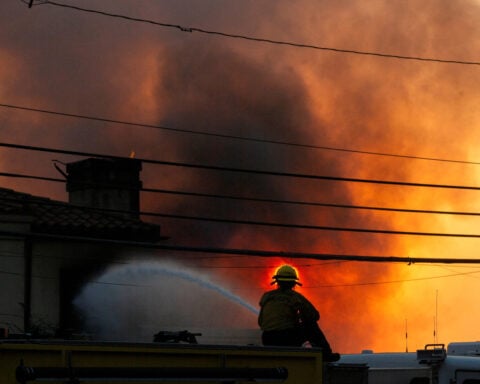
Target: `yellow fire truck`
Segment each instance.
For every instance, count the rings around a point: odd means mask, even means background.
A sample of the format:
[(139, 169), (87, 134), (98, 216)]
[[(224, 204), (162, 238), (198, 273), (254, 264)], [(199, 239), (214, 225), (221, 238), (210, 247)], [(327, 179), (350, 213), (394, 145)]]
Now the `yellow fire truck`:
[(135, 384), (172, 382), (181, 383), (228, 383), (263, 382), (296, 384), (480, 384), (480, 357), (471, 352), (480, 345), (448, 347), (448, 352), (443, 345), (429, 345), (415, 353), (366, 353), (343, 356), (337, 363), (323, 363), (321, 349), (267, 347), (250, 345), (244, 346), (204, 345), (193, 343), (163, 342), (141, 343), (50, 340), (17, 340), (5, 339), (0, 341), (0, 384), (54, 383), (71, 384), (90, 383), (126, 383)]

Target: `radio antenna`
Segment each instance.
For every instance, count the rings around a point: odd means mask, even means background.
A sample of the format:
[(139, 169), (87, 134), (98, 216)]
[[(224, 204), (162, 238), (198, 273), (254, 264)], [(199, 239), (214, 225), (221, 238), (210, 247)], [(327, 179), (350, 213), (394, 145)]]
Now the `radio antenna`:
[(408, 353), (408, 319), (405, 319), (405, 352)]
[(434, 337), (434, 343), (437, 344), (438, 342), (438, 290), (436, 290), (435, 305), (434, 327), (433, 335)]

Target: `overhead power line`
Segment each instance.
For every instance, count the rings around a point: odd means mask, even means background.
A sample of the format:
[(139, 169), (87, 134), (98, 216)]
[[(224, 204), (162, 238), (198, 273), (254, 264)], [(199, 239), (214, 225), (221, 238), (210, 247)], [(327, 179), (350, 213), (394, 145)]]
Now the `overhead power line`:
[(297, 205), (332, 208), (347, 209), (369, 210), (391, 212), (405, 213), (426, 214), (454, 215), (475, 216), (480, 216), (480, 212), (449, 211), (433, 210), (427, 210), (386, 207), (364, 206), (360, 205), (340, 204), (291, 200), (273, 199), (269, 199), (246, 197), (226, 195), (191, 192), (160, 189), (142, 188), (141, 191), (188, 196), (214, 198), (229, 199), (243, 201), (286, 204)]
[[(480, 212), (451, 211), (410, 209), (406, 208), (368, 206), (345, 204), (326, 203), (309, 201), (286, 200), (282, 199), (271, 199), (219, 194), (215, 194), (175, 190), (155, 188), (140, 187), (135, 190), (151, 193), (156, 193), (203, 198), (209, 198), (251, 202), (295, 205), (330, 208), (368, 210), (379, 211), (404, 213), (425, 214), (453, 215), (470, 216), (480, 216)], [(20, 178), (65, 183), (65, 179), (54, 178), (31, 175), (14, 173), (0, 172), (0, 177)], [(113, 213), (132, 214), (134, 213), (149, 216), (155, 216), (156, 213), (143, 211), (137, 212), (122, 210), (116, 210), (96, 208), (89, 209)], [(62, 204), (51, 201), (46, 202), (36, 202), (36, 204), (44, 204), (49, 205)], [(1, 201), (17, 202), (17, 200), (0, 197)]]
[(207, 247), (201, 247), (178, 245), (169, 245), (158, 243), (151, 243), (121, 240), (94, 238), (79, 236), (73, 236), (25, 232), (0, 230), (0, 235), (22, 237), (29, 236), (34, 238), (62, 240), (68, 242), (75, 242), (79, 241), (89, 243), (98, 243), (123, 246), (131, 246), (149, 249), (157, 249), (180, 252), (204, 253), (247, 256), (270, 257), (274, 257), (298, 259), (331, 260), (364, 262), (379, 263), (395, 263), (418, 264), (422, 263), (455, 264), (480, 264), (480, 258), (423, 258), (403, 256), (385, 256), (351, 255), (301, 252), (287, 251), (265, 250)]
[(354, 228), (342, 227), (299, 224), (280, 223), (270, 222), (265, 222), (249, 220), (229, 219), (206, 217), (191, 216), (175, 214), (158, 214), (159, 217), (175, 219), (205, 221), (218, 223), (231, 224), (250, 225), (283, 228), (294, 229), (345, 232), (363, 233), (372, 234), (395, 235), (425, 236), (432, 237), (447, 237), (470, 238), (480, 238), (480, 234), (447, 233), (424, 232), (412, 231), (386, 230), (362, 228)]
[(74, 10), (94, 14), (120, 19), (133, 22), (139, 22), (161, 27), (177, 29), (183, 32), (191, 33), (195, 32), (203, 34), (218, 36), (227, 38), (238, 39), (260, 43), (294, 47), (295, 48), (302, 48), (348, 54), (371, 56), (391, 59), (410, 60), (426, 62), (432, 62), (449, 64), (472, 65), (480, 65), (479, 61), (472, 61), (454, 60), (393, 54), (355, 50), (321, 46), (317, 45), (278, 40), (223, 32), (193, 27), (188, 27), (176, 24), (167, 23), (124, 15), (66, 4), (48, 0), (46, 0), (35, 5), (41, 5), (45, 4)]
[(63, 179), (47, 177), (31, 175), (15, 173), (4, 172), (0, 172), (0, 176), (5, 177), (15, 178), (26, 179), (37, 180), (55, 182), (65, 182), (65, 180)]
[[(370, 234), (393, 235), (426, 236), (430, 237), (469, 238), (480, 238), (480, 234), (448, 233), (411, 231), (389, 230), (361, 228), (326, 226), (306, 224), (283, 223), (277, 222), (270, 222), (251, 220), (244, 220), (213, 217), (197, 216), (155, 212), (138, 212), (138, 214), (178, 220), (201, 221), (206, 222), (228, 224), (256, 226), (289, 229), (312, 230), (359, 233)], [(103, 213), (119, 213), (119, 210), (112, 210), (102, 209)], [(72, 208), (79, 208), (98, 211), (99, 209), (81, 207), (73, 205)], [(65, 205), (60, 203), (49, 203), (44, 200), (44, 204), (48, 204), (53, 206), (58, 205)], [(36, 199), (32, 204), (40, 204)], [(0, 200), (9, 201), (1, 197)]]
[[(445, 275), (432, 276), (417, 278), (394, 280), (374, 281), (370, 281), (351, 283), (329, 284), (315, 284), (303, 285), (303, 288), (310, 289), (339, 288), (348, 287), (377, 285), (396, 284), (430, 280), (443, 279), (447, 278), (472, 275), (480, 273), (480, 271), (469, 271), (471, 272), (456, 273)], [(232, 269), (271, 269), (275, 266), (227, 266), (195, 266), (196, 269), (223, 269), (227, 268)], [(151, 284), (125, 283), (121, 283), (113, 281), (105, 281), (93, 280), (88, 283), (94, 284), (119, 286), (138, 287), (151, 287)], [(23, 276), (25, 274), (0, 270), (0, 274)], [(37, 279), (58, 280), (58, 277), (52, 277), (34, 276)], [(130, 264), (132, 263), (126, 262), (122, 264)], [(0, 314), (1, 315), (10, 316), (6, 314)], [(326, 263), (322, 263), (324, 266)]]
[(254, 142), (268, 144), (323, 150), (370, 155), (410, 159), (465, 164), (480, 165), (480, 162), (450, 159), (421, 156), (394, 154), (382, 152), (369, 151), (318, 145), (283, 141), (233, 135), (218, 133), (176, 128), (158, 125), (127, 121), (103, 117), (69, 113), (60, 111), (56, 111), (38, 108), (10, 104), (4, 103), (0, 103), (0, 107), (59, 116), (74, 118), (131, 126), (170, 131), (174, 132), (230, 139)]
[(394, 284), (410, 282), (423, 281), (428, 280), (441, 279), (453, 277), (464, 276), (480, 273), (479, 271), (471, 271), (469, 272), (457, 273), (451, 274), (425, 277), (406, 279), (397, 280), (381, 281), (365, 282), (349, 283), (333, 284), (317, 285), (310, 285), (304, 288), (334, 288), (343, 287), (366, 286), (375, 285)]
[(472, 216), (480, 216), (480, 212), (450, 211), (418, 209), (414, 209), (391, 207), (383, 207), (369, 206), (345, 204), (327, 203), (307, 201), (288, 200), (280, 199), (270, 199), (239, 196), (219, 194), (211, 194), (185, 191), (149, 188), (143, 187), (139, 190), (148, 192), (178, 195), (184, 196), (212, 198), (227, 199), (241, 201), (245, 201), (265, 203), (272, 203), (307, 206), (346, 209), (370, 210), (377, 211), (423, 214), (457, 215)]
[[(214, 194), (194, 192), (155, 188), (140, 187), (135, 190), (146, 192), (205, 198), (230, 199), (230, 200), (282, 204), (297, 205), (346, 209), (352, 209), (380, 211), (404, 213), (427, 214), (452, 215), (475, 216), (480, 216), (480, 212), (450, 211), (437, 210), (415, 209), (392, 207), (381, 207), (345, 204), (325, 203), (319, 202), (260, 198), (219, 194)], [(47, 177), (16, 173), (0, 172), (0, 177), (4, 177), (19, 178), (46, 181), (66, 183), (65, 179)], [(124, 213), (129, 214), (133, 213), (132, 211), (118, 210), (108, 210), (97, 208), (91, 208), (106, 211), (112, 211), (116, 213)], [(155, 215), (155, 213), (149, 212), (138, 212), (142, 215)], [(52, 201), (44, 204), (54, 204)], [(0, 200), (7, 200), (4, 198), (0, 198)], [(12, 198), (12, 202), (17, 201)]]
[[(246, 173), (267, 176), (273, 176), (295, 178), (341, 182), (350, 182), (409, 187), (440, 188), (445, 189), (472, 190), (480, 190), (480, 187), (474, 186), (449, 185), (445, 184), (421, 183), (395, 181), (368, 179), (353, 178), (330, 176), (310, 174), (294, 173), (240, 168), (189, 163), (158, 160), (143, 158), (137, 158), (135, 159), (147, 164), (151, 164), (198, 169), (227, 172), (240, 173)], [(126, 157), (87, 152), (67, 150), (35, 146), (30, 146), (10, 143), (0, 142), (0, 147), (13, 148), (18, 149), (79, 156), (125, 160), (130, 158)]]

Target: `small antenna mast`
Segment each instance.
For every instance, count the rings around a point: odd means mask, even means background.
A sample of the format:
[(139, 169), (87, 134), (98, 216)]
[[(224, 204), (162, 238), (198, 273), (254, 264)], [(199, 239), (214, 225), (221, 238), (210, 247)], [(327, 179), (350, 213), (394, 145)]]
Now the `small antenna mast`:
[(405, 319), (405, 352), (408, 353), (408, 319)]
[(434, 338), (434, 343), (437, 344), (438, 342), (438, 290), (436, 290), (435, 307), (434, 326), (434, 330), (433, 334)]

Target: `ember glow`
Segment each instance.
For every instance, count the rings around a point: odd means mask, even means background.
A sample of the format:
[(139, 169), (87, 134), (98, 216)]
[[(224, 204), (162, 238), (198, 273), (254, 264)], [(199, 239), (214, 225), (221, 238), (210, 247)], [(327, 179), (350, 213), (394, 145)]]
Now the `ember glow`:
[[(128, 156), (133, 148), (135, 157), (284, 173), (461, 186), (479, 186), (480, 66), (343, 53), (214, 36), (85, 13), (44, 4), (29, 8), (19, 0), (2, 3), (0, 35), (2, 60), (0, 98), (2, 103), (228, 136), (258, 138), (260, 142), (48, 115), (0, 107), (0, 141), (4, 142)], [(479, 212), (480, 198), (478, 190), (405, 186), (286, 177), (161, 166), (143, 165), (143, 186), (220, 195), (369, 207), (400, 208), (411, 212), (346, 208), (147, 193), (142, 195), (142, 211), (260, 222), (412, 232), (408, 235), (228, 224), (169, 219), (157, 219), (171, 244), (332, 254), (453, 258), (478, 258), (479, 239), (472, 237), (427, 236), (423, 233), (479, 234), (477, 215), (434, 214), (430, 211)], [(321, 325), (337, 352), (416, 350), (427, 343), (478, 340), (476, 328), (480, 312), (475, 293), (480, 287), (480, 268), (471, 265), (370, 263), (271, 258), (177, 254), (180, 263), (228, 278), (230, 290), (252, 303), (257, 303), (263, 291), (270, 288), (271, 277), (281, 262), (295, 265), (304, 286), (295, 288), (307, 296), (321, 311)], [(379, 1), (319, 2), (308, 0), (229, 3), (216, 0), (150, 2), (122, 0), (87, 1), (81, 6), (165, 23), (332, 48), (405, 56), (480, 62), (480, 5), (478, 1), (396, 2)], [(57, 177), (50, 154), (0, 149), (0, 171)], [(2, 178), (2, 186), (66, 201), (64, 186), (43, 182)], [(304, 146), (274, 144), (270, 142), (298, 143)], [(67, 156), (59, 160), (67, 162), (77, 159)]]

